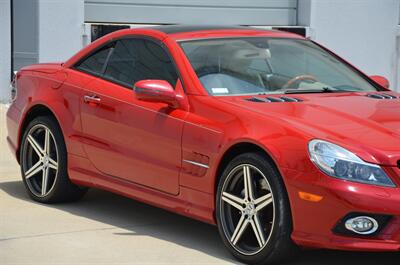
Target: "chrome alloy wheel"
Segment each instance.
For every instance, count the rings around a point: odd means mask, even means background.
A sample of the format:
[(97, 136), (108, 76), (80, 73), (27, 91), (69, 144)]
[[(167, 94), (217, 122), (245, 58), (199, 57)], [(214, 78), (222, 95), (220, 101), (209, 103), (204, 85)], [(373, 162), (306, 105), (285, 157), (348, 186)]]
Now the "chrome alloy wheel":
[(226, 179), (222, 189), (220, 204), (221, 220), (224, 233), (229, 242), (234, 249), (244, 255), (254, 255), (261, 251), (267, 244), (271, 236), (273, 230), (275, 214), (274, 213), (274, 198), (268, 180), (258, 168), (249, 164), (242, 164), (231, 170)]
[(58, 152), (54, 137), (49, 128), (42, 124), (37, 124), (30, 129), (26, 137), (23, 149), (22, 163), (23, 176), (29, 189), (35, 196), (44, 197), (50, 193), (55, 186), (58, 169)]

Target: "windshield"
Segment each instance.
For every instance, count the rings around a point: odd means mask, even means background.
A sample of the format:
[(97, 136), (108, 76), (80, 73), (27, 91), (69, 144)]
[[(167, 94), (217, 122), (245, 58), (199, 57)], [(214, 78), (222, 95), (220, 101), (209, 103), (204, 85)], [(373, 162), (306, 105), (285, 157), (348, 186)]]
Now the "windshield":
[(281, 93), (297, 91), (317, 92), (338, 91), (378, 91), (373, 85), (352, 68), (312, 42), (307, 40), (265, 38), (252, 38), (213, 39), (186, 41), (180, 43), (200, 81), (210, 95), (235, 95)]

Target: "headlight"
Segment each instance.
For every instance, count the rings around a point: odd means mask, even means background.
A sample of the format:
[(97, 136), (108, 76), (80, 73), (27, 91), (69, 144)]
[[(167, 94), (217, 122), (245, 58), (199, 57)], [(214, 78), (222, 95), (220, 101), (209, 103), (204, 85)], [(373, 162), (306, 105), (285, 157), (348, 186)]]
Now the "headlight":
[(322, 171), (328, 175), (333, 177), (347, 180), (357, 182), (382, 186), (397, 187), (381, 168), (380, 166), (368, 163), (362, 160), (355, 154), (339, 146), (332, 143), (320, 140), (313, 140), (309, 142), (308, 150), (309, 149), (310, 158), (318, 167)]

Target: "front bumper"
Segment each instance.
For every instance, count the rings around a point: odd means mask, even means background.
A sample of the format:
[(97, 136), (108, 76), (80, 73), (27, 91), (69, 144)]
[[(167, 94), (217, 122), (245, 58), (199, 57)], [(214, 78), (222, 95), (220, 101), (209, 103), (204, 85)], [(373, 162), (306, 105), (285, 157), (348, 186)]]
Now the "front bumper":
[[(345, 250), (366, 251), (400, 251), (400, 187), (399, 182), (400, 170), (396, 168), (388, 168), (384, 169), (392, 176), (398, 186), (397, 188), (392, 188), (382, 187), (358, 183), (332, 178), (325, 175), (315, 168), (306, 173), (288, 169), (282, 171), (284, 176), (290, 200), (293, 220), (293, 229), (292, 238), (294, 242), (301, 246), (315, 248), (324, 248)], [(355, 212), (369, 214), (373, 214), (390, 215), (391, 217), (379, 233), (370, 236), (337, 234), (334, 229), (340, 220), (347, 215)], [(322, 201), (316, 202), (307, 201), (300, 198), (298, 194), (300, 191), (315, 194), (323, 197)]]

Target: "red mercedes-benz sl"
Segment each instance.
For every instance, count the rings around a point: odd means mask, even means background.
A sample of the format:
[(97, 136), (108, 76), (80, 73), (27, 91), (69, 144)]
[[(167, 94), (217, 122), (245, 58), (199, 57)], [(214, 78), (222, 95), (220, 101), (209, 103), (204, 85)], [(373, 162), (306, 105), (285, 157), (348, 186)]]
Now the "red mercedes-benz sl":
[(290, 33), (235, 27), (161, 26), (117, 31), (94, 42), (65, 62), (33, 65), (20, 69), (12, 83), (12, 102), (7, 114), (8, 142), (21, 167), (22, 178), (28, 193), (34, 200), (45, 203), (76, 200), (83, 196), (89, 187), (101, 188), (216, 225), (228, 250), (241, 261), (253, 264), (266, 263), (281, 260), (296, 246), (364, 251), (399, 251), (400, 245), (400, 95), (390, 91), (388, 81), (380, 76), (367, 76), (333, 53), (312, 41)]

